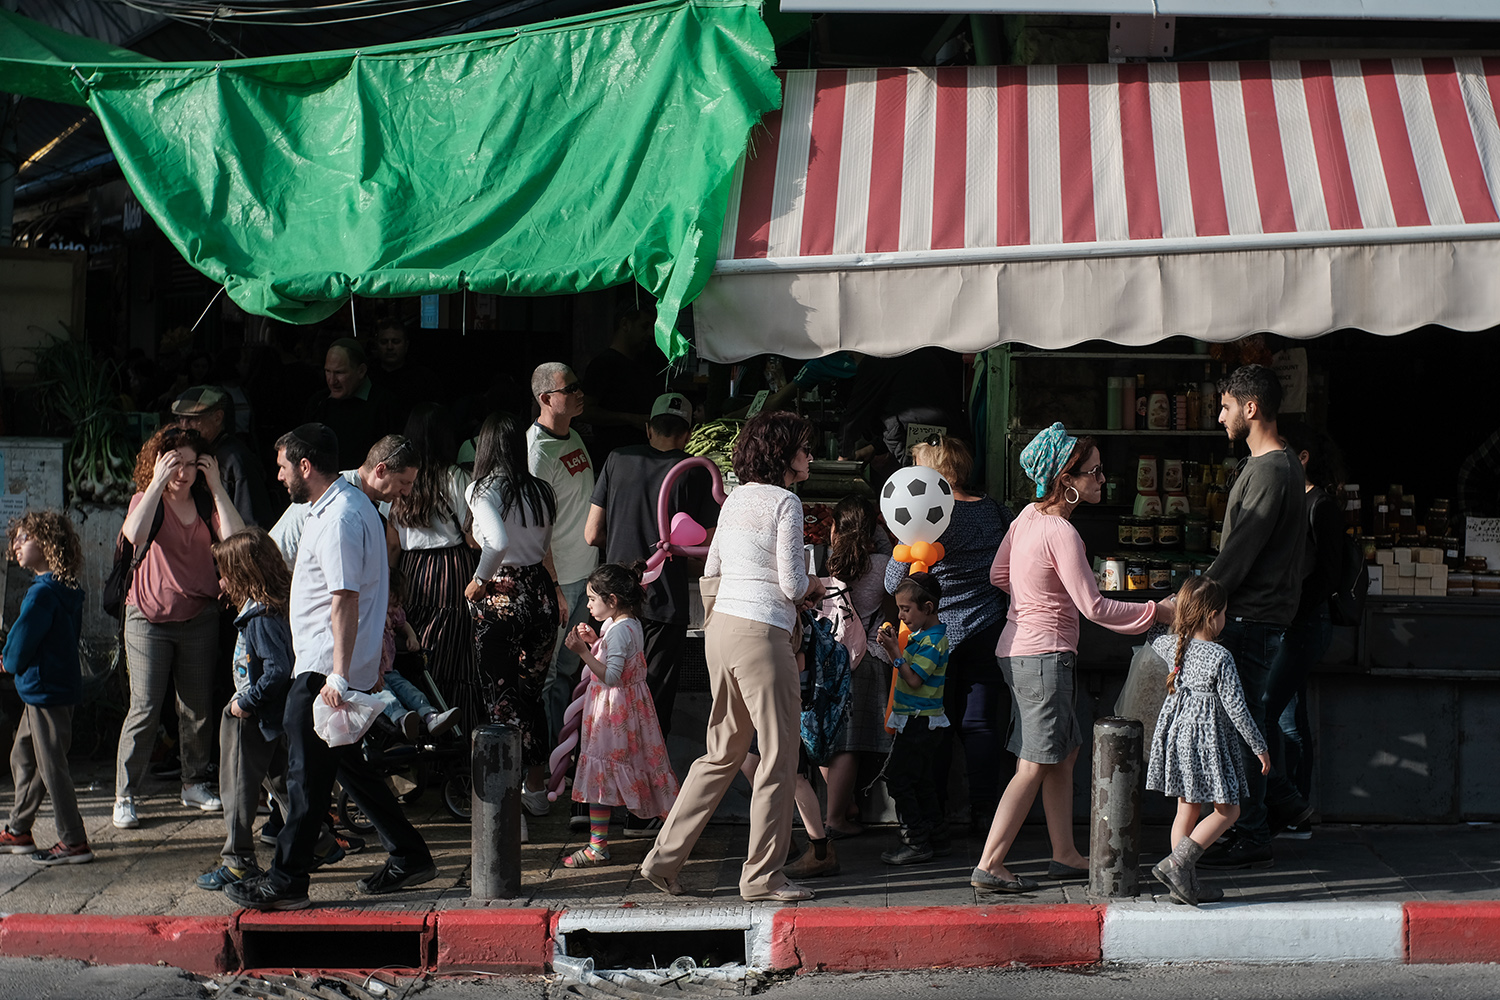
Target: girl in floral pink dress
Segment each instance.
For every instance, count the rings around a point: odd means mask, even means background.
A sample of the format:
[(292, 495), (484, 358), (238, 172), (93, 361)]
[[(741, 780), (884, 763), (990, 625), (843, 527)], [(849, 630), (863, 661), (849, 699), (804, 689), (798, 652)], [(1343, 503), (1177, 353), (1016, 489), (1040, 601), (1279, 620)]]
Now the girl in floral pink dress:
[(575, 801), (589, 803), (591, 842), (563, 860), (567, 868), (599, 866), (609, 861), (608, 830), (612, 806), (622, 805), (642, 819), (666, 816), (677, 796), (678, 784), (670, 764), (646, 679), (643, 631), (637, 616), (646, 595), (641, 581), (644, 562), (630, 567), (610, 563), (597, 568), (586, 581), (589, 615), (605, 623), (601, 635), (584, 622), (566, 637), (567, 647), (577, 653), (591, 672), (581, 724), (580, 747), (572, 793)]

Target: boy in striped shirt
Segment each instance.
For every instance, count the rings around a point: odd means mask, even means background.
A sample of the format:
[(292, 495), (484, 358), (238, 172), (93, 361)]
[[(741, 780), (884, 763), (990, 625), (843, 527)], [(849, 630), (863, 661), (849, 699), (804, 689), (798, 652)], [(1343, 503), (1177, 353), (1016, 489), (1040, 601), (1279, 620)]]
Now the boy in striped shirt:
[(900, 618), (910, 631), (905, 650), (900, 651), (896, 630), (887, 622), (877, 636), (894, 664), (897, 676), (888, 727), (896, 733), (885, 771), (887, 789), (895, 804), (900, 824), (900, 845), (880, 855), (885, 863), (896, 865), (916, 864), (950, 852), (933, 766), (943, 735), (937, 731), (950, 726), (943, 707), (948, 651), (946, 629), (936, 616), (942, 593), (940, 583), (929, 573), (912, 573), (897, 586), (894, 596)]

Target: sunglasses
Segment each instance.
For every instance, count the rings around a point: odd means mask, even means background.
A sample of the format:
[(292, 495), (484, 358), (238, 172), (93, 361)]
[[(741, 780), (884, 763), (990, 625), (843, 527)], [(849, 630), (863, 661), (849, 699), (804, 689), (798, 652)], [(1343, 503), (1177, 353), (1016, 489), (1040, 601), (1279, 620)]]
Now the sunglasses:
[(546, 391), (550, 393), (558, 393), (566, 395), (572, 395), (584, 391), (580, 382), (574, 382), (559, 388)]
[(943, 440), (944, 435), (937, 433), (933, 433), (922, 439), (921, 443), (934, 447), (941, 445)]

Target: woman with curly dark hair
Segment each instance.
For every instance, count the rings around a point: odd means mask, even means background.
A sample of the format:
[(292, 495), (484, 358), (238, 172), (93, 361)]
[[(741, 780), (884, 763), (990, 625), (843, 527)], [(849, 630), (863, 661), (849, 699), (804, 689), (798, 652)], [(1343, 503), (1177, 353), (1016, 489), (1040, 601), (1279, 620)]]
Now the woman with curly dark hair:
[(120, 534), (135, 547), (136, 564), (125, 602), (124, 634), (131, 704), (119, 738), (113, 823), (117, 828), (139, 827), (135, 797), (151, 754), (168, 679), (176, 685), (184, 804), (217, 813), (223, 805), (207, 782), (213, 753), (214, 673), (217, 650), (220, 586), (211, 546), (214, 541), (240, 531), (244, 525), (221, 481), (218, 465), (204, 438), (195, 431), (169, 425), (152, 436), (141, 449), (135, 472), (136, 492)]
[[(464, 600), (464, 590), (478, 566), (478, 553), (467, 544), (463, 527), (470, 510), (465, 496), (471, 476), (456, 463), (457, 446), (448, 409), (433, 403), (419, 403), (413, 408), (404, 431), (419, 455), (417, 476), (411, 494), (394, 501), (387, 531), (400, 549), (398, 565), (407, 582), (406, 616), (428, 658), (428, 667), (445, 698), (472, 681), (474, 666), (474, 628)], [(460, 712), (460, 724), (467, 732), (480, 720)], [(454, 702), (471, 710), (467, 702)]]
[(717, 597), (706, 627), (706, 652), (713, 702), (704, 755), (692, 765), (677, 800), (641, 870), (644, 877), (662, 891), (675, 895), (683, 893), (676, 876), (741, 766), (757, 734), (761, 759), (752, 788), (748, 853), (740, 878), (740, 893), (747, 900), (793, 901), (811, 898), (813, 893), (789, 881), (782, 870), (789, 846), (800, 740), (800, 686), (791, 637), (800, 606), (818, 602), (824, 586), (805, 570), (802, 503), (788, 487), (808, 478), (812, 424), (794, 413), (778, 412), (755, 416), (744, 427), (734, 450), (733, 467), (741, 483), (725, 502), (707, 558), (704, 580), (718, 579)]
[[(36, 575), (14, 620), (0, 656), (0, 669), (13, 676), (22, 707), (10, 758), (16, 798), (8, 821), (0, 831), (0, 853), (27, 854), (39, 865), (81, 864), (93, 860), (68, 763), (74, 710), (83, 694), (78, 648), (84, 597), (76, 578), (82, 567), (81, 547), (70, 519), (59, 510), (30, 511), (8, 528), (9, 551), (15, 563)], [(45, 794), (51, 798), (58, 842), (48, 850), (38, 850), (31, 831)]]

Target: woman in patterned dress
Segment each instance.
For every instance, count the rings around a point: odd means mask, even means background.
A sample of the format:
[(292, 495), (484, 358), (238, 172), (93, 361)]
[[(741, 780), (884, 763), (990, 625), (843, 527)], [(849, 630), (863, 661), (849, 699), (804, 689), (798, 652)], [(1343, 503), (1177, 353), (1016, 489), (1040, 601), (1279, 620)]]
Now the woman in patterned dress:
[(555, 579), (545, 563), (557, 510), (550, 484), (530, 473), (522, 424), (509, 413), (493, 413), (485, 422), (477, 439), (473, 481), (467, 491), (471, 530), (481, 549), (479, 564), (465, 590), (473, 622), (478, 685), (486, 721), (514, 725), (521, 731), (526, 793), (545, 794), (545, 766), (550, 748), (541, 692), (552, 657), (560, 618)]
[[(1271, 770), (1266, 744), (1249, 712), (1233, 658), (1227, 649), (1213, 641), (1225, 627), (1227, 595), (1222, 585), (1206, 577), (1192, 577), (1184, 583), (1176, 601), (1176, 616), (1170, 633), (1158, 626), (1148, 637), (1154, 650), (1173, 666), (1168, 678), (1169, 695), (1158, 718), (1148, 768), (1147, 787), (1179, 798), (1172, 832), (1173, 853), (1153, 868), (1153, 873), (1168, 887), (1174, 901), (1193, 905), (1222, 898), (1222, 890), (1200, 887), (1194, 866), (1203, 852), (1234, 824), (1239, 814), (1239, 801), (1246, 786), (1246, 774), (1233, 726), (1259, 759), (1264, 774)], [(1199, 820), (1201, 805), (1212, 804), (1211, 814)]]

